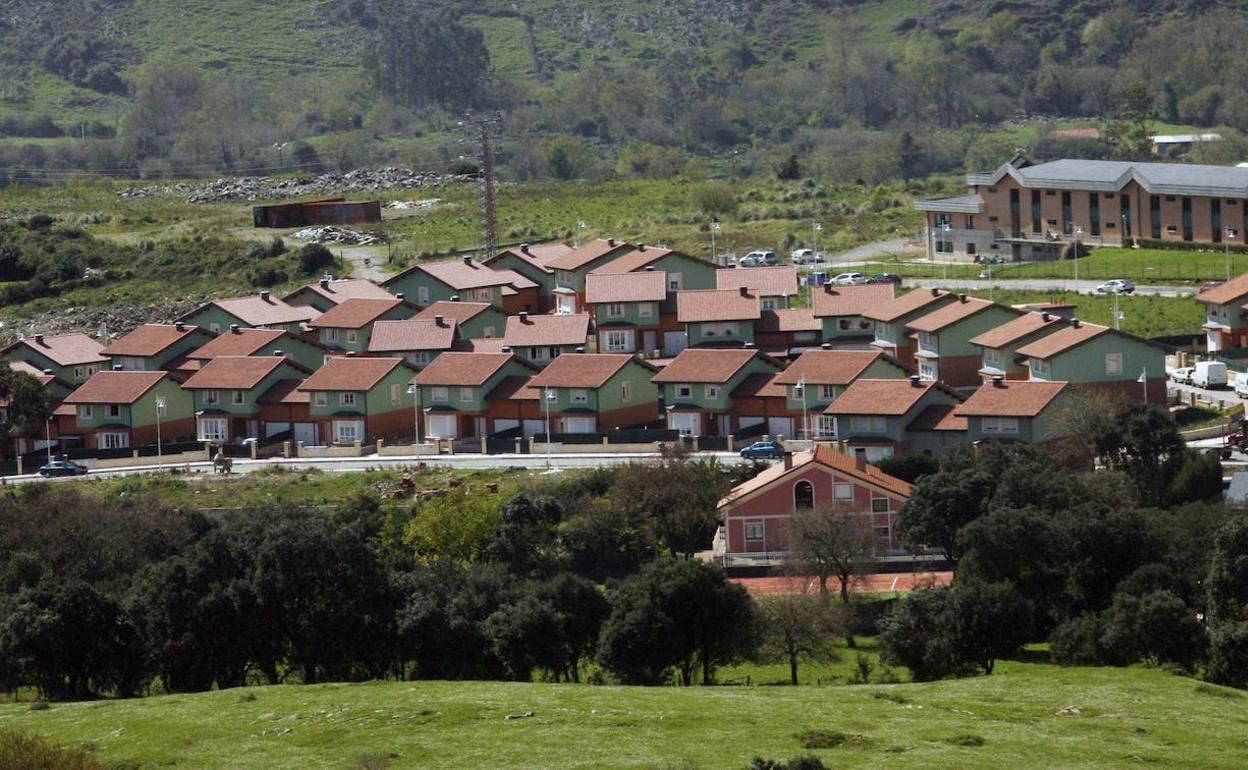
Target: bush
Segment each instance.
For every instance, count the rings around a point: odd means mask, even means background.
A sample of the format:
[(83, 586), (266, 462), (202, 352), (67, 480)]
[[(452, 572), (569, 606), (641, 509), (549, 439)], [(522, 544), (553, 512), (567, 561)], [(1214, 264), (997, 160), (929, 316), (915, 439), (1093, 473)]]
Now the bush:
[(1103, 641), (1105, 634), (1105, 625), (1100, 616), (1094, 613), (1086, 613), (1076, 618), (1066, 621), (1055, 628), (1050, 636), (1050, 654), (1053, 661), (1061, 665), (1100, 665), (1110, 662), (1113, 650), (1107, 649)]
[(315, 276), (334, 264), (335, 258), (332, 252), (327, 247), (314, 243), (303, 246), (298, 253), (299, 270), (301, 274)]
[(1242, 621), (1218, 623), (1212, 630), (1209, 647), (1210, 651), (1206, 671), (1206, 677), (1210, 682), (1243, 689), (1248, 687), (1248, 622)]
[(39, 738), (10, 730), (2, 730), (0, 734), (0, 768), (38, 768), (38, 770), (105, 770), (105, 766), (97, 762), (84, 750), (57, 747)]

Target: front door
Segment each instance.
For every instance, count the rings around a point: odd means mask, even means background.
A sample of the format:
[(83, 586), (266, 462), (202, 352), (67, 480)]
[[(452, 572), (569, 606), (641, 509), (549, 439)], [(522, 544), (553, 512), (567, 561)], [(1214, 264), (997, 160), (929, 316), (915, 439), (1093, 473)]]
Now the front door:
[(701, 417), (700, 413), (694, 412), (669, 412), (668, 427), (671, 429), (678, 430), (682, 435), (695, 436), (701, 435)]
[(674, 356), (678, 354), (688, 346), (687, 332), (681, 331), (663, 333), (663, 355), (668, 356)]
[(313, 422), (297, 422), (293, 424), (293, 437), (296, 442), (302, 442), (308, 446), (313, 446), (318, 445), (317, 424)]
[(658, 336), (656, 331), (651, 330), (649, 331), (644, 331), (642, 335), (642, 350), (645, 354), (650, 355), (661, 349), (658, 343)]

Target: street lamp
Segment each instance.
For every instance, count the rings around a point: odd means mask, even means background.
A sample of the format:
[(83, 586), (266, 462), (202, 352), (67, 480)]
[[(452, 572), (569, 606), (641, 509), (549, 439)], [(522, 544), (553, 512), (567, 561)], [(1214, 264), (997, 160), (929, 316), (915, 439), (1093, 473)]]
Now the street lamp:
[(543, 405), (545, 410), (546, 444), (546, 466), (548, 470), (551, 466), (551, 436), (550, 413), (550, 402), (557, 400), (557, 392), (547, 387), (544, 391)]
[(1229, 241), (1237, 236), (1237, 231), (1233, 228), (1228, 227), (1225, 231), (1224, 245), (1225, 249), (1225, 276), (1228, 282), (1231, 278), (1231, 266), (1229, 248)]
[(711, 261), (713, 264), (717, 262), (716, 232), (720, 230), (723, 225), (718, 221), (713, 220), (710, 225), (711, 247)]
[(1072, 256), (1074, 264), (1074, 287), (1075, 293), (1079, 293), (1079, 276), (1080, 240), (1083, 233), (1082, 228), (1076, 224), (1072, 224), (1072, 234), (1074, 239), (1072, 246)]
[(575, 248), (579, 249), (581, 245), (581, 232), (587, 228), (587, 222), (578, 219), (577, 226), (577, 231), (575, 241)]
[(1129, 235), (1128, 233), (1129, 227), (1128, 215), (1124, 213), (1120, 217), (1122, 225), (1121, 236), (1121, 246), (1125, 248), (1127, 246), (1127, 242)]
[(803, 429), (806, 440), (810, 441), (810, 427), (807, 407), (806, 384), (804, 374), (795, 386), (795, 390), (800, 394), (802, 400), (803, 418)]
[[(947, 273), (948, 263), (948, 257), (944, 256), (942, 259), (942, 279), (947, 281), (948, 277)], [(948, 238), (952, 228), (948, 223), (940, 225), (940, 230), (945, 238)], [(952, 251), (951, 246), (949, 251)]]
[(167, 401), (164, 395), (157, 395), (155, 398), (158, 460), (158, 465), (163, 459), (163, 455), (161, 433), (161, 417), (164, 416), (167, 405)]
[(419, 387), (414, 384), (409, 384), (407, 391), (408, 395), (413, 395), (414, 399), (414, 435), (416, 444), (421, 444), (420, 425), (420, 396)]
[(813, 242), (813, 249), (816, 255), (818, 254), (818, 235), (822, 230), (823, 226), (821, 222), (812, 222)]

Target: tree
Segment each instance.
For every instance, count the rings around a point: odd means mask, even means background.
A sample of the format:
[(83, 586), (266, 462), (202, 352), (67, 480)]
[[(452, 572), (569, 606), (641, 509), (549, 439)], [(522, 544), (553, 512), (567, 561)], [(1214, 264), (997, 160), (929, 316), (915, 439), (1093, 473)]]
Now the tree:
[(1114, 149), (1115, 157), (1122, 160), (1146, 160), (1152, 156), (1152, 124), (1156, 116), (1154, 98), (1143, 84), (1136, 83), (1122, 87), (1118, 93), (1118, 103), (1114, 116), (1106, 127), (1105, 136)]
[(486, 558), (506, 563), (515, 574), (527, 576), (536, 571), (549, 570), (556, 562), (560, 555), (557, 551), (557, 528), (563, 516), (562, 508), (555, 500), (548, 498), (533, 499), (523, 493), (519, 493), (505, 503), (501, 510), (501, 522), (497, 532), (485, 552)]
[(992, 512), (968, 524), (958, 533), (958, 542), (962, 555), (958, 568), (958, 583), (964, 579), (975, 584), (994, 584), (1008, 581), (1021, 596), (1031, 601), (1045, 618), (1057, 614), (1068, 569), (1067, 542), (1062, 528), (1053, 515), (1032, 509), (1005, 509)]
[(790, 154), (782, 163), (777, 166), (776, 171), (777, 179), (784, 181), (791, 181), (800, 179), (802, 175), (802, 171), (796, 154)]
[[(842, 605), (848, 609), (850, 600), (849, 585), (852, 578), (865, 572), (874, 564), (875, 550), (875, 537), (870, 515), (850, 510), (836, 503), (815, 508), (801, 509), (794, 512), (790, 519), (788, 531), (789, 545), (796, 567), (819, 578), (820, 592), (826, 595), (828, 577), (837, 578)], [(847, 624), (846, 637), (848, 645), (854, 647), (852, 634)]]
[(377, 93), (397, 104), (416, 109), (434, 105), (455, 110), (475, 105), (481, 101), (489, 73), (490, 59), (481, 31), (460, 24), (454, 14), (445, 12), (423, 13), (405, 12), (401, 4), (389, 3), (378, 12), (380, 27), (376, 40), (364, 53), (364, 66)]
[(26, 372), (12, 370), (7, 361), (0, 361), (0, 400), (8, 401), (6, 405), (0, 409), (0, 430), (8, 433), (20, 435), (31, 435), (42, 429), (53, 412), (53, 400), (51, 394), (35, 377)]
[(501, 502), (496, 494), (471, 494), (465, 489), (461, 488), (417, 505), (405, 533), (405, 541), (412, 548), (416, 558), (428, 564), (444, 559), (466, 564), (476, 561), (483, 555), (499, 530), (501, 515)]
[(959, 578), (950, 594), (947, 609), (959, 659), (978, 666), (985, 674), (992, 675), (995, 660), (1016, 653), (1029, 639), (1032, 627), (1033, 607), (1012, 585), (1005, 583), (987, 583)]
[(710, 217), (715, 218), (733, 214), (737, 211), (738, 203), (734, 192), (730, 186), (724, 183), (707, 183), (695, 189), (693, 193), (694, 202), (700, 212)]
[(300, 274), (311, 276), (317, 276), (327, 268), (332, 267), (336, 261), (332, 252), (322, 244), (312, 243), (301, 247), (297, 254)]
[(797, 686), (799, 662), (827, 662), (839, 659), (833, 643), (833, 637), (840, 630), (829, 605), (819, 597), (803, 594), (779, 595), (758, 600), (759, 619), (762, 625), (760, 654), (764, 660), (781, 660), (789, 664), (791, 685)]
[(1215, 450), (1201, 451), (1187, 449), (1183, 451), (1181, 464), (1166, 488), (1164, 499), (1167, 506), (1176, 506), (1191, 502), (1217, 501), (1223, 493), (1221, 462)]
[(897, 602), (882, 622), (878, 641), (881, 661), (890, 665), (900, 665), (909, 669), (914, 681), (931, 681), (958, 673), (964, 669), (956, 655), (956, 649), (948, 620), (949, 588), (913, 590)]
[(518, 680), (528, 681), (533, 668), (547, 670), (555, 681), (579, 681), (579, 663), (593, 648), (609, 609), (606, 600), (593, 583), (565, 572), (548, 581), (529, 585), (516, 600), (500, 608), (485, 620), (486, 633), (492, 638), (496, 653)]
[(1096, 427), (1092, 437), (1097, 456), (1106, 464), (1125, 473), (1133, 480), (1143, 499), (1160, 500), (1183, 457), (1184, 445), (1172, 416), (1160, 406), (1133, 401), (1120, 406), (1111, 416)]
[(1110, 608), (1104, 613), (1105, 625), (1104, 645), (1131, 662), (1143, 659), (1155, 665), (1161, 663), (1179, 663), (1190, 671), (1204, 654), (1207, 642), (1204, 628), (1194, 612), (1178, 597), (1168, 591), (1156, 590), (1138, 596), (1123, 592), (1116, 594)]

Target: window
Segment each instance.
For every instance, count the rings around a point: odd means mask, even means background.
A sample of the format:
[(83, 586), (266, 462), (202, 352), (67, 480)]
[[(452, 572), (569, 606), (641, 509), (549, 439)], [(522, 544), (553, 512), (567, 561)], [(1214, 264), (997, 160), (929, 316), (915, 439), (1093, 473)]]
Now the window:
[(313, 396), (313, 404), (316, 406), (324, 407), (328, 405), (328, 394), (323, 391), (316, 391)]
[(856, 432), (884, 433), (886, 429), (886, 420), (884, 416), (868, 415), (855, 415), (851, 417), (851, 429)]
[(327, 328), (323, 330), (324, 332), (324, 340), (329, 343), (335, 343), (339, 340), (338, 330), (334, 328)]
[(73, 375), (76, 380), (80, 380), (84, 378), (84, 374), (85, 370), (84, 367), (75, 367), (74, 370), (74, 375)]
[(364, 428), (363, 421), (355, 420), (339, 420), (335, 422), (335, 429), (336, 443), (343, 444), (350, 444), (364, 440)]
[(760, 522), (752, 522), (744, 524), (744, 536), (746, 540), (760, 540), (764, 539), (764, 523)]
[(245, 402), (245, 394), (243, 390), (232, 390), (232, 405), (243, 405)]
[(482, 288), (469, 289), (466, 293), (469, 301), (490, 302), (493, 300), (493, 287), (480, 287)]
[(760, 306), (762, 310), (773, 310), (777, 309), (778, 303), (775, 297), (763, 297), (760, 301)]
[(417, 289), (417, 303), (421, 305), (426, 305), (430, 304), (430, 296), (429, 287), (425, 286), (419, 286)]
[(851, 329), (852, 325), (850, 320), (842, 318), (843, 319), (838, 319), (838, 329), (842, 331), (847, 331)]
[(1053, 196), (1057, 193), (1056, 192), (1055, 190), (1045, 190), (1044, 192), (1045, 196)]
[(814, 507), (814, 492), (813, 485), (808, 481), (799, 481), (794, 486), (794, 506), (795, 510), (799, 510), (810, 509)]
[(215, 322), (209, 324), (210, 331), (214, 334), (219, 334), (221, 330), (220, 324)]
[(692, 398), (692, 385), (688, 384), (679, 384), (674, 387), (677, 398)]
[(621, 382), (621, 388), (620, 397), (622, 402), (631, 402), (631, 382), (626, 380)]
[(390, 398), (392, 405), (399, 405), (401, 398), (401, 387), (399, 383), (390, 384)]
[(1123, 370), (1123, 359), (1121, 353), (1109, 353), (1105, 355), (1105, 374), (1108, 376), (1114, 376), (1121, 375)]
[(346, 343), (358, 343), (358, 331), (354, 330), (348, 330), (346, 333)]
[(936, 227), (952, 226), (952, 216), (948, 213), (937, 213), (935, 217), (934, 222)]
[(138, 357), (119, 357), (118, 362), (124, 371), (144, 371), (146, 362), (144, 358)]
[(607, 307), (607, 315), (611, 317), (621, 317), (625, 316), (625, 306), (621, 303), (609, 303)]
[(495, 327), (493, 326), (485, 326), (483, 329), (483, 337), (487, 339), (493, 338), (496, 336)]
[(965, 229), (971, 230), (975, 228), (975, 217), (972, 215), (965, 215)]
[(530, 358), (534, 361), (543, 361), (547, 360), (547, 349), (543, 347), (532, 347), (530, 350)]
[(570, 396), (570, 402), (576, 404), (586, 404), (588, 401), (588, 391), (585, 389), (572, 389)]
[(339, 395), (339, 402), (340, 406), (349, 407), (354, 407), (356, 404), (356, 393), (352, 392), (341, 392)]
[(924, 380), (929, 380), (934, 381), (938, 379), (939, 373), (937, 363), (929, 361), (924, 361), (920, 363), (919, 370), (920, 378)]
[(93, 405), (89, 404), (81, 404), (77, 406), (76, 414), (79, 419), (91, 419), (93, 416)]
[(460, 402), (473, 402), (475, 395), (474, 389), (470, 387), (461, 387), (459, 390), (459, 398)]
[(873, 495), (871, 502), (871, 509), (873, 513), (887, 513), (890, 509), (890, 501), (887, 497), (875, 496)]
[(202, 394), (202, 400), (204, 405), (216, 405), (220, 403), (219, 391), (215, 390), (205, 390)]
[(1048, 378), (1051, 374), (1051, 367), (1048, 362), (1038, 359), (1029, 359), (1029, 366), (1032, 379), (1041, 379)]
[(573, 284), (573, 277), (572, 273), (566, 270), (559, 270), (557, 273), (557, 281), (562, 284)]
[(836, 437), (836, 422), (835, 417), (828, 415), (819, 415), (816, 424), (816, 435), (820, 437)]
[(118, 404), (106, 404), (104, 407), (104, 416), (107, 418), (120, 418), (121, 414), (121, 406)]
[(927, 332), (920, 332), (918, 338), (919, 346), (924, 349), (934, 351), (938, 351), (938, 336), (935, 334)]
[(834, 486), (834, 498), (837, 500), (851, 500), (853, 497), (853, 488), (852, 484), (844, 483), (836, 483)]
[(682, 291), (683, 287), (683, 273), (667, 273), (668, 283), (668, 290), (672, 292)]
[(418, 367), (422, 367), (426, 365), (430, 362), (430, 355), (428, 351), (418, 351), (408, 355), (407, 358), (408, 362)]
[(227, 420), (224, 418), (200, 418), (198, 421), (198, 441), (224, 441), (228, 440), (227, 426)]
[(1176, 200), (1175, 196), (1171, 195), (1167, 195), (1164, 199), (1168, 202), (1173, 202)]
[(985, 362), (992, 365), (996, 365), (1000, 363), (1000, 350), (989, 348), (985, 350)]
[(977, 253), (977, 248), (975, 243), (968, 242), (966, 245), (966, 249), (965, 253), (969, 255), (973, 255)]
[(704, 388), (704, 394), (706, 399), (715, 399), (719, 398), (720, 392), (720, 386), (716, 384), (707, 384)]
[(1019, 429), (1018, 419), (1014, 417), (985, 417), (981, 419), (981, 429), (984, 434), (1017, 434)]
[(449, 400), (449, 395), (448, 388), (440, 386), (431, 388), (431, 400), (438, 402), (445, 402)]
[(653, 313), (653, 304), (647, 302), (638, 304), (638, 316), (644, 318), (652, 317)]
[(953, 241), (937, 240), (935, 243), (935, 249), (937, 253), (946, 254), (952, 254), (954, 249)]
[(129, 447), (129, 434), (121, 432), (107, 432), (98, 434), (99, 449), (121, 449)]
[(820, 400), (831, 400), (835, 398), (835, 386), (826, 384), (820, 386)]
[(610, 330), (603, 333), (604, 348), (606, 352), (620, 353), (621, 352), (630, 352), (632, 349), (632, 333), (628, 330)]

